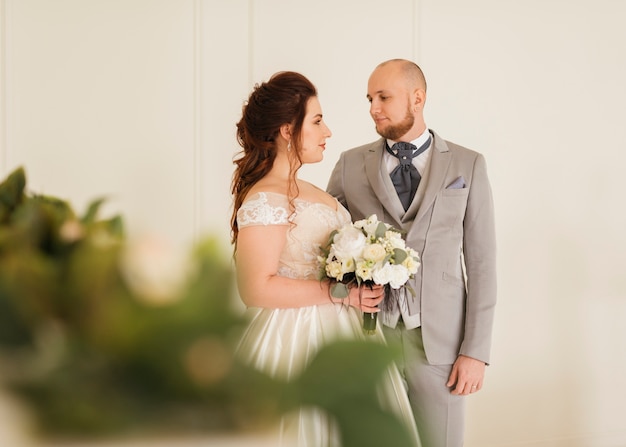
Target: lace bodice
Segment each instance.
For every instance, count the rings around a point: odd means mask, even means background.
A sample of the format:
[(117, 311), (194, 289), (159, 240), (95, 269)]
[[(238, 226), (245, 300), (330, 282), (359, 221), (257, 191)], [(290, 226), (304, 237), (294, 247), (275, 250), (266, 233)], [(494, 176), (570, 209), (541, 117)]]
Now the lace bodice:
[(293, 278), (316, 279), (318, 271), (318, 264), (317, 257), (320, 253), (320, 246), (326, 243), (330, 232), (350, 222), (350, 216), (346, 209), (337, 202), (337, 210), (321, 203), (311, 202), (300, 199), (294, 200), (295, 212), (291, 215), (287, 196), (278, 193), (268, 192), (261, 192), (253, 195), (244, 202), (237, 213), (237, 222), (240, 230), (248, 226), (261, 225), (288, 225), (287, 240), (279, 261), (278, 275)]

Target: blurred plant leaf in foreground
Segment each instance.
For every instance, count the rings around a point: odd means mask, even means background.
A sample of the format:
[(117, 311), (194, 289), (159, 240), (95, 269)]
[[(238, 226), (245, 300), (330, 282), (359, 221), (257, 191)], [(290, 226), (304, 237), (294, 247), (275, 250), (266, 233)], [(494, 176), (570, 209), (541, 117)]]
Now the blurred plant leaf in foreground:
[(398, 420), (380, 407), (374, 390), (394, 354), (384, 346), (366, 341), (337, 342), (324, 347), (301, 376), (288, 383), (267, 376), (239, 362), (235, 354), (236, 344), (246, 322), (233, 303), (233, 272), (213, 237), (198, 241), (188, 255), (178, 256), (159, 239), (126, 240), (122, 217), (99, 218), (104, 198), (94, 199), (80, 218), (67, 201), (53, 197), (25, 193), (26, 175), (20, 167), (0, 183), (0, 379), (5, 387), (29, 405), (43, 435), (82, 438), (141, 431), (155, 432), (226, 431), (254, 430), (274, 424), (282, 413), (301, 406), (318, 406), (334, 417), (340, 427), (344, 446), (379, 445), (409, 446), (407, 435)]

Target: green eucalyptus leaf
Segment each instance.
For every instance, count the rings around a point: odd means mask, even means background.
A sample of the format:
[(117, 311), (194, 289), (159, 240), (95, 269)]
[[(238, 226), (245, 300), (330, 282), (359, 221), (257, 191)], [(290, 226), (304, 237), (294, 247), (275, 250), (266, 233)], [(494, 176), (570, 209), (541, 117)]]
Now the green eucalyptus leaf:
[(31, 203), (39, 208), (48, 218), (49, 224), (57, 229), (67, 220), (75, 218), (75, 214), (70, 204), (66, 201), (56, 197), (43, 195), (33, 195), (33, 197), (27, 200), (26, 203)]
[(327, 241), (326, 249), (328, 250), (332, 244), (334, 239), (335, 235), (337, 235), (339, 231), (335, 229), (330, 234)]
[(106, 221), (107, 226), (112, 235), (120, 238), (124, 237), (125, 232), (124, 231), (124, 225), (123, 218), (119, 215), (118, 215)]
[(394, 252), (394, 256), (395, 264), (401, 264), (408, 257), (407, 252), (401, 249), (396, 248), (392, 251)]
[(407, 282), (404, 287), (410, 292), (413, 297), (417, 296), (416, 295), (415, 291)]
[(379, 222), (375, 232), (375, 237), (378, 238), (382, 238), (384, 237), (387, 230), (387, 226), (382, 222)]
[(22, 202), (24, 197), (24, 192), (26, 181), (25, 170), (21, 166), (11, 173), (0, 185), (0, 223), (6, 220), (14, 208)]
[(98, 198), (90, 203), (88, 207), (87, 211), (81, 220), (83, 224), (87, 225), (94, 222), (101, 206), (106, 200), (106, 198)]
[(346, 284), (339, 282), (335, 282), (337, 283), (332, 284), (330, 288), (330, 292), (332, 297), (341, 299), (346, 298), (349, 294), (349, 290)]

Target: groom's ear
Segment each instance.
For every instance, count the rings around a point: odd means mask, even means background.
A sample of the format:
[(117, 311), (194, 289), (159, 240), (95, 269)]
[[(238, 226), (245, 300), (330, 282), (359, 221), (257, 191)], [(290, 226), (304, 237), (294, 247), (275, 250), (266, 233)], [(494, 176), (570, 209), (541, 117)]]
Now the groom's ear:
[(414, 110), (417, 111), (420, 109), (423, 109), (426, 99), (426, 92), (424, 89), (420, 88), (416, 88), (413, 92), (413, 98)]

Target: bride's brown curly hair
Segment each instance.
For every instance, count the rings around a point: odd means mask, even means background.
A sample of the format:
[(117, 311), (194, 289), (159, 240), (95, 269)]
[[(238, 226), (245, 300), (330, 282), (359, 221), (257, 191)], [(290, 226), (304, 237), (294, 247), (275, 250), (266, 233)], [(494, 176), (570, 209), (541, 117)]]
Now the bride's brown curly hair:
[(231, 242), (236, 246), (238, 234), (237, 213), (250, 189), (271, 170), (277, 153), (276, 141), (282, 125), (291, 124), (291, 145), (292, 153), (288, 192), (289, 203), (293, 206), (293, 199), (297, 196), (296, 171), (302, 164), (300, 156), (302, 127), (309, 98), (318, 96), (316, 88), (307, 78), (299, 73), (286, 71), (274, 74), (268, 81), (256, 85), (242, 108), (242, 117), (237, 124), (237, 141), (243, 149), (233, 162), (236, 166), (231, 185), (231, 192), (234, 196), (233, 211), (231, 218)]

